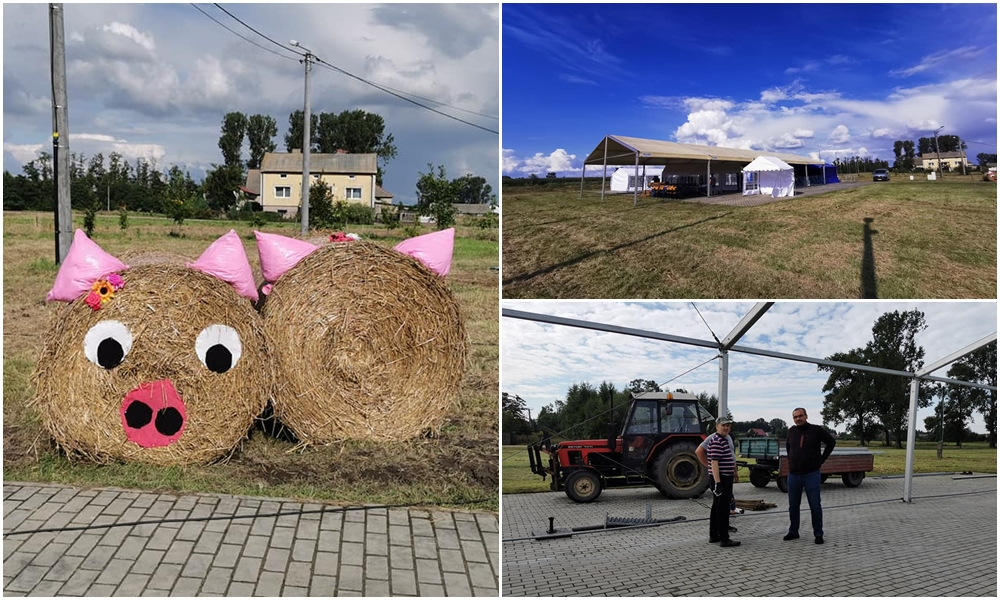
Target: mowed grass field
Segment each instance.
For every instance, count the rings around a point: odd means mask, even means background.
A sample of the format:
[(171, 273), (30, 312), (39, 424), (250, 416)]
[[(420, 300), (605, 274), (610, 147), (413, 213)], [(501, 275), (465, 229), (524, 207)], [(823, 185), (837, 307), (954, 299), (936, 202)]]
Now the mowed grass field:
[[(951, 443), (944, 445), (941, 459), (937, 458), (936, 443), (919, 441), (915, 443), (914, 473), (953, 472), (971, 471), (975, 473), (997, 473), (997, 450), (989, 448), (987, 442), (967, 443), (960, 448)], [(551, 479), (542, 480), (540, 476), (531, 473), (526, 448), (522, 446), (503, 446), (502, 451), (502, 490), (504, 494), (542, 492), (548, 492)], [(874, 468), (867, 476), (900, 475), (905, 473), (906, 448), (885, 447), (877, 443), (869, 446), (870, 450), (875, 453)], [(739, 467), (739, 477), (742, 482), (749, 481), (749, 471), (744, 467)], [(838, 441), (838, 447), (858, 446), (856, 441)]]
[(641, 198), (634, 208), (632, 194), (600, 196), (600, 187), (589, 183), (581, 199), (579, 183), (503, 189), (502, 245), (503, 253), (502, 294), (507, 298), (996, 298), (997, 288), (997, 185), (967, 179), (936, 181), (896, 181), (785, 200), (753, 207), (725, 206), (656, 198)]
[[(67, 483), (84, 486), (113, 486), (138, 489), (242, 494), (361, 503), (432, 503), (498, 510), (498, 274), (499, 250), (498, 233), (461, 224), (457, 227), (454, 260), (446, 281), (458, 300), (470, 337), (470, 357), (457, 402), (447, 414), (447, 421), (439, 433), (400, 443), (375, 443), (362, 440), (302, 450), (288, 436), (277, 435), (258, 425), (229, 462), (196, 467), (157, 467), (123, 463), (104, 465), (69, 460), (56, 449), (35, 412), (26, 405), (34, 393), (30, 380), (55, 306), (43, 301), (56, 276), (52, 214), (7, 212), (3, 216), (3, 475), (5, 480)], [(125, 233), (119, 230), (117, 213), (99, 215), (93, 240), (113, 255), (150, 250), (196, 258), (210, 243), (233, 228), (239, 233), (258, 282), (262, 280), (252, 228), (247, 222), (188, 221), (179, 226), (164, 218), (130, 215), (130, 226)], [(406, 237), (401, 228), (390, 232), (378, 227), (351, 226), (346, 230), (359, 233), (363, 238), (390, 247)], [(263, 231), (297, 237), (298, 223), (266, 224)], [(82, 215), (74, 214), (74, 227), (82, 227)], [(317, 232), (319, 238), (331, 232)]]

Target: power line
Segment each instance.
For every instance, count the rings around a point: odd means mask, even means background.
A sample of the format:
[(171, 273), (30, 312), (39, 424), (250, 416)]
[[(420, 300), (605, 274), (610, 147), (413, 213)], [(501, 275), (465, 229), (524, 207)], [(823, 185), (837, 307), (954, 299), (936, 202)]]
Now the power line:
[(290, 50), (300, 56), (305, 56), (305, 53), (300, 53), (293, 49), (293, 47), (282, 44), (265, 35), (249, 25), (228, 11), (219, 4), (217, 3), (212, 3), (218, 8), (245, 27), (283, 49)]
[(498, 134), (499, 132), (448, 114), (391, 91), (387, 88), (358, 76), (316, 57), (317, 64), (356, 79), (373, 87), (398, 98), (435, 113), (457, 121), (462, 123), (491, 133)]
[(191, 6), (222, 27), (235, 35), (259, 48), (283, 58), (294, 61), (298, 61), (299, 59), (283, 55), (275, 51), (261, 45), (230, 28), (210, 15), (195, 4), (191, 2)]
[[(498, 134), (498, 130), (493, 130), (438, 110), (397, 93), (390, 88), (372, 82), (325, 61), (317, 56), (313, 55), (316, 63), (325, 67), (353, 78), (400, 99), (435, 113), (468, 125), (491, 133)], [(213, 3), (215, 6), (245, 27), (284, 50), (292, 48), (282, 44), (262, 33), (234, 15), (217, 3)], [(450, 107), (469, 112), (457, 107)], [(429, 101), (446, 105), (433, 100)], [(295, 52), (301, 56), (306, 54)], [(488, 118), (499, 118), (489, 116)], [(415, 94), (408, 94), (417, 97)]]
[(465, 109), (458, 107), (436, 100), (400, 90), (386, 85), (387, 89), (391, 90), (444, 106), (467, 113), (476, 115), (495, 120), (499, 120), (499, 117)]

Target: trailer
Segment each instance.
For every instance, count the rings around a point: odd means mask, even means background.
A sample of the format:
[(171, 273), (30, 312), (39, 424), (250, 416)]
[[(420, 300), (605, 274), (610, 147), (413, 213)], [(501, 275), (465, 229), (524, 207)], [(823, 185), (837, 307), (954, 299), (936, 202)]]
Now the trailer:
[[(784, 441), (776, 438), (745, 438), (739, 440), (739, 452), (742, 458), (754, 459), (756, 464), (748, 464), (750, 482), (756, 487), (766, 487), (771, 480), (775, 481), (780, 491), (787, 492), (788, 459)], [(862, 483), (866, 473), (874, 469), (874, 454), (866, 448), (835, 448), (821, 467), (820, 472), (823, 483), (832, 475), (840, 476), (847, 487), (857, 487)]]

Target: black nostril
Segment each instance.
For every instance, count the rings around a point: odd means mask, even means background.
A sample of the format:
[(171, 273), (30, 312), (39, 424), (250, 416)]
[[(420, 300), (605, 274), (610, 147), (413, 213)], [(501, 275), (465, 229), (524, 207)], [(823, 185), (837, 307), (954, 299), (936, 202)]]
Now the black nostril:
[(183, 422), (183, 418), (178, 410), (171, 407), (158, 410), (155, 422), (155, 427), (158, 432), (165, 436), (171, 436), (181, 429)]
[(141, 428), (148, 424), (152, 419), (152, 409), (142, 401), (133, 401), (125, 411), (125, 417), (127, 425), (132, 428), (137, 429)]

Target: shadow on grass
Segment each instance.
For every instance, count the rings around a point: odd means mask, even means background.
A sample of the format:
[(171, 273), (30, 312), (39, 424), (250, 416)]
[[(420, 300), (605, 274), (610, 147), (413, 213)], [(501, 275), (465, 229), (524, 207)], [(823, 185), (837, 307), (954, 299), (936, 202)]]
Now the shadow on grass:
[(871, 228), (871, 223), (875, 220), (872, 218), (864, 218), (864, 245), (861, 269), (860, 298), (865, 299), (877, 299), (877, 289), (874, 258), (872, 240), (872, 236), (879, 232)]
[(684, 229), (726, 217), (732, 213), (728, 212), (691, 223), (679, 226), (663, 231), (607, 249), (588, 252), (568, 260), (533, 272), (503, 280), (502, 285), (507, 285), (527, 281), (541, 275), (550, 273), (558, 269), (574, 265), (599, 254), (611, 253)]

